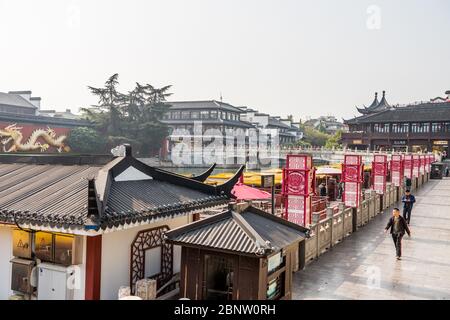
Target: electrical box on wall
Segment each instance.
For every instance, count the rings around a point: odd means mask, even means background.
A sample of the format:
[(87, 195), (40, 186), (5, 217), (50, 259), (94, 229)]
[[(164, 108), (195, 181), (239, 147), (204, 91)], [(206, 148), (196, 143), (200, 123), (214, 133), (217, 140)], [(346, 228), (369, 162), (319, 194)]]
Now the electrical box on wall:
[(71, 281), (70, 277), (73, 276), (73, 271), (69, 268), (58, 265), (45, 263), (40, 263), (37, 268), (38, 276), (38, 294), (37, 296), (38, 300), (72, 300), (73, 298), (74, 291), (71, 285)]
[(13, 231), (13, 254), (15, 257), (29, 259), (32, 257), (32, 249), (33, 235), (32, 233), (16, 229), (14, 230)]
[(15, 258), (10, 261), (12, 263), (11, 286), (11, 290), (23, 293), (29, 294), (33, 293), (34, 289), (32, 285), (31, 286), (32, 280), (32, 275), (33, 267), (35, 266), (35, 262), (32, 260), (28, 260), (19, 258)]

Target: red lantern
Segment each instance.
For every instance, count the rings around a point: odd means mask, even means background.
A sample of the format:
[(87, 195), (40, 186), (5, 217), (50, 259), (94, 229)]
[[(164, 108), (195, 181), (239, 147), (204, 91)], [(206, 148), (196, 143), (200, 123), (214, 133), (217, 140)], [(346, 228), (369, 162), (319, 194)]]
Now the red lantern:
[(303, 226), (308, 226), (311, 222), (311, 193), (313, 193), (315, 189), (315, 171), (312, 165), (312, 157), (309, 155), (288, 155), (287, 157), (286, 168), (283, 169), (283, 180), (282, 191), (285, 201), (285, 206), (284, 219)]
[(392, 155), (391, 166), (391, 181), (394, 186), (399, 187), (403, 185), (404, 169), (404, 161), (402, 155)]
[(387, 156), (385, 155), (376, 155), (374, 156), (374, 160), (372, 163), (373, 189), (379, 194), (384, 194), (386, 190), (387, 167)]
[(364, 170), (364, 166), (362, 162), (362, 156), (358, 155), (344, 155), (344, 162), (342, 166), (342, 182), (344, 182), (343, 202), (344, 202), (346, 206), (354, 207), (358, 207), (361, 201), (361, 191), (362, 187)]

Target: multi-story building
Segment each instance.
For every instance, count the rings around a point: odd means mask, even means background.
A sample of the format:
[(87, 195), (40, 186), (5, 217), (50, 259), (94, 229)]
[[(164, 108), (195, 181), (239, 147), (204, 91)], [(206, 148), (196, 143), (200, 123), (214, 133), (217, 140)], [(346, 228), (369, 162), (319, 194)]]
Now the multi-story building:
[(302, 138), (303, 134), (300, 128), (300, 124), (292, 121), (288, 119), (282, 119), (278, 116), (271, 116), (265, 113), (261, 113), (251, 108), (243, 107), (239, 107), (242, 111), (241, 116), (241, 120), (249, 122), (259, 129), (273, 129), (277, 130), (280, 145), (292, 144), (296, 142)]
[[(405, 105), (397, 105), (393, 106), (388, 103), (386, 99), (385, 92), (383, 91), (382, 99), (379, 101), (376, 93), (375, 98), (369, 107), (356, 108), (362, 115), (345, 121), (349, 128), (349, 132), (342, 135), (342, 141), (344, 146), (360, 149), (382, 150), (417, 151), (445, 151), (448, 153), (450, 138), (450, 97), (438, 97), (425, 102), (418, 102)], [(445, 93), (450, 95), (450, 90)]]

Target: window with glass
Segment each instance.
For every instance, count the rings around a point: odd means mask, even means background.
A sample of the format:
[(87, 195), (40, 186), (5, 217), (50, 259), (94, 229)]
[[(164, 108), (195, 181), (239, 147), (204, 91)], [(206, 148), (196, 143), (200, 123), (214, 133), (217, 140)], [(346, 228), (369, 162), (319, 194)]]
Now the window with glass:
[(191, 119), (199, 119), (200, 115), (201, 114), (197, 111), (191, 111), (190, 116)]
[(414, 133), (425, 133), (429, 132), (429, 124), (427, 123), (412, 123), (411, 126), (411, 132)]
[(389, 133), (389, 124), (374, 124), (374, 132), (379, 133)]
[(433, 133), (442, 132), (444, 131), (444, 127), (445, 128), (443, 123), (432, 123), (431, 126), (431, 130)]
[(224, 115), (225, 116), (223, 111), (220, 111), (220, 119), (224, 119)]
[(181, 114), (181, 119), (190, 119), (190, 112), (188, 111), (182, 111)]
[(209, 119), (209, 111), (201, 111), (201, 119)]
[(407, 133), (409, 128), (409, 127), (408, 123), (393, 123), (392, 126), (392, 132), (395, 133)]
[(217, 110), (214, 110), (210, 111), (210, 118), (213, 119), (217, 119), (218, 113), (218, 111)]
[(450, 122), (447, 122), (443, 125), (445, 126), (445, 130), (446, 132), (450, 132)]
[(174, 111), (172, 112), (171, 113), (171, 119), (180, 119), (180, 114), (182, 113), (178, 111)]

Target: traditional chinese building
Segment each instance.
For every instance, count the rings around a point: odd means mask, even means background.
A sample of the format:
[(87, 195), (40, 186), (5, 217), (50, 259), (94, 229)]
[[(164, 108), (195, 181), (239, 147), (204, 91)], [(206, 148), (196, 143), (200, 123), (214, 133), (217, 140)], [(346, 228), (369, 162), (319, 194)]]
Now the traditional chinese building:
[[(403, 106), (397, 105), (390, 105), (387, 101), (384, 90), (380, 102), (376, 94), (372, 103), (367, 107), (356, 108), (361, 115), (345, 121), (349, 128), (349, 133), (342, 133), (342, 141), (345, 146), (352, 148), (378, 150), (393, 150), (415, 152), (448, 151), (450, 139), (450, 100), (448, 96), (444, 98), (438, 97), (426, 102), (420, 102)], [(450, 95), (450, 90), (446, 92)]]
[(241, 204), (230, 208), (222, 213), (167, 232), (168, 242), (182, 247), (180, 283), (180, 296), (194, 300), (265, 300), (290, 299), (292, 290), (292, 272), (299, 268), (303, 268), (304, 261), (300, 261), (300, 251), (304, 249), (304, 239), (308, 236), (309, 230), (296, 224), (287, 221), (253, 207), (248, 204)]
[[(214, 186), (202, 183), (211, 172), (189, 178), (146, 165), (131, 156), (131, 149), (128, 145), (124, 155), (112, 158), (107, 156), (43, 155), (0, 155), (0, 299), (6, 299), (14, 293), (20, 293), (29, 298), (46, 299), (117, 299), (119, 287), (129, 286), (133, 289), (138, 280), (148, 278), (157, 280), (157, 285), (160, 289), (180, 271), (181, 248), (164, 242), (163, 232), (189, 223), (197, 219), (200, 213), (221, 208), (228, 203), (232, 189), (243, 169), (225, 183)], [(66, 285), (67, 277), (79, 277), (73, 289)], [(36, 264), (39, 271), (37, 275), (31, 271)]]

